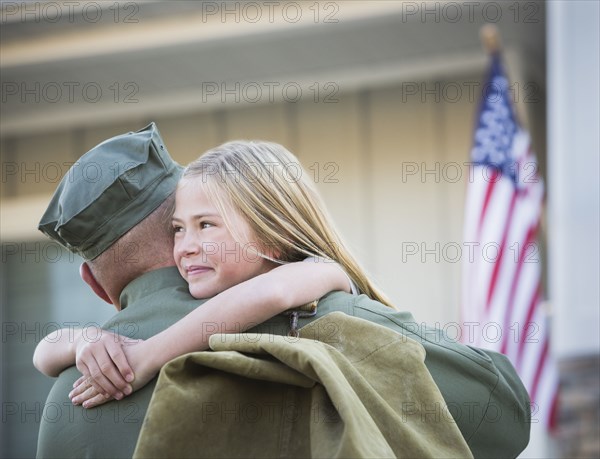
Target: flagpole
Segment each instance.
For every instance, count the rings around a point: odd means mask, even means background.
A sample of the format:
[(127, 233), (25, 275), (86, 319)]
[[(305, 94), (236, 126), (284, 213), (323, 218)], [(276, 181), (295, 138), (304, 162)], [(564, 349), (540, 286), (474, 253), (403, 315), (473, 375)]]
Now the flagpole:
[(500, 38), (500, 34), (498, 28), (495, 24), (488, 23), (480, 28), (480, 38), (483, 46), (487, 53), (491, 55), (495, 54), (500, 51), (501, 45)]

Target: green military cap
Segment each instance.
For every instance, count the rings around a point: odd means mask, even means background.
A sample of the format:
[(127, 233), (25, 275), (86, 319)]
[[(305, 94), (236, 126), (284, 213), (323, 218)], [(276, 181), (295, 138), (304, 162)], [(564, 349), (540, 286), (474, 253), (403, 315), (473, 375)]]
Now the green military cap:
[(90, 150), (77, 161), (63, 178), (39, 224), (38, 229), (71, 251), (79, 254), (88, 261), (101, 254), (117, 240), (157, 208), (175, 189), (183, 168), (171, 158), (155, 124), (150, 125), (136, 132), (131, 132), (108, 139)]

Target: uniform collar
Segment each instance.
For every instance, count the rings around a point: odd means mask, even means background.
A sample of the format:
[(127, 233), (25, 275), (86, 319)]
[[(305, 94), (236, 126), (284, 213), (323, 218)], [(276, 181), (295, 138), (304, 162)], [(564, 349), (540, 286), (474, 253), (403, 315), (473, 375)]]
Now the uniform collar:
[(165, 288), (182, 287), (187, 291), (188, 286), (184, 279), (180, 275), (176, 267), (172, 267), (162, 268), (145, 273), (132, 281), (122, 291), (120, 297), (121, 308), (125, 309), (128, 305)]

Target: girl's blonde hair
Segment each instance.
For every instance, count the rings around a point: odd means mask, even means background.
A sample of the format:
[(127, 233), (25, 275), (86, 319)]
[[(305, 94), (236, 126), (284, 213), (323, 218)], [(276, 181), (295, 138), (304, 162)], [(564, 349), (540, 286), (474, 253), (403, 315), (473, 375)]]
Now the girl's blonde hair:
[(198, 159), (189, 164), (183, 174), (183, 179), (193, 178), (202, 180), (202, 186), (223, 217), (226, 225), (234, 238), (239, 241), (243, 239), (231, 222), (230, 211), (235, 210), (247, 221), (256, 238), (261, 250), (276, 254), (276, 259), (260, 254), (265, 258), (281, 263), (300, 261), (309, 256), (330, 259), (340, 264), (362, 293), (388, 306), (393, 307), (388, 298), (369, 279), (361, 267), (351, 254), (337, 232), (313, 183), (294, 155), (279, 144), (262, 141), (232, 141), (207, 151)]

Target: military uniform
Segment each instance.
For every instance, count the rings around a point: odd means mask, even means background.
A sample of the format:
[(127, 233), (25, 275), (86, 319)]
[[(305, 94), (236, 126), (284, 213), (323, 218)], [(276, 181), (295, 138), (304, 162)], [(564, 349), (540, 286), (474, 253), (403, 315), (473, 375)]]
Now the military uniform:
[[(81, 375), (74, 366), (62, 372), (49, 393), (41, 420), (38, 441), (37, 458), (131, 458), (142, 423), (157, 379), (120, 401), (112, 401), (96, 408), (86, 409), (80, 406), (73, 406), (68, 396), (76, 379)], [(136, 339), (146, 339), (162, 331), (189, 313), (203, 301), (191, 298), (186, 284), (175, 268), (165, 268), (148, 273), (131, 282), (121, 293), (121, 306), (125, 308), (104, 324), (103, 328)]]
[[(528, 394), (508, 359), (500, 354), (470, 347), (451, 341), (439, 330), (424, 327), (416, 322), (411, 313), (395, 311), (363, 295), (356, 297), (340, 292), (333, 292), (318, 303), (318, 317), (334, 311), (338, 311), (388, 327), (421, 343), (426, 351), (425, 363), (475, 458), (486, 457), (515, 457), (528, 445), (530, 425), (530, 406)], [(382, 368), (382, 377), (387, 377), (386, 370)]]
[[(91, 261), (150, 214), (174, 191), (182, 169), (169, 155), (156, 127), (153, 123), (140, 131), (115, 137), (99, 144), (80, 158), (61, 182), (39, 224), (39, 229), (68, 249)], [(420, 328), (409, 313), (395, 311), (362, 295), (357, 296), (335, 291), (320, 300), (315, 317), (298, 318), (301, 327), (334, 310), (381, 325), (421, 342), (426, 352), (426, 365), (475, 457), (515, 457), (528, 444), (530, 415), (528, 396), (510, 363), (502, 355), (470, 348), (450, 341), (438, 331)], [(49, 394), (40, 427), (37, 457), (131, 457), (155, 384), (155, 380), (122, 401), (113, 401), (96, 408), (86, 410), (71, 403), (67, 396), (79, 374), (73, 366), (61, 374)], [(145, 273), (126, 286), (119, 297), (122, 309), (103, 327), (132, 338), (147, 339), (173, 324), (202, 303), (189, 295), (187, 285), (173, 266)], [(259, 333), (288, 334), (290, 317), (279, 315), (249, 331)], [(90, 165), (100, 172), (94, 182), (80, 172)], [(382, 369), (381, 378), (394, 376), (393, 369)]]
[(298, 338), (256, 333), (211, 335), (209, 342), (210, 352), (192, 352), (171, 360), (161, 370), (134, 453), (134, 459), (151, 457), (204, 458), (326, 458), (473, 459), (472, 453), (450, 413), (444, 410), (446, 403), (425, 365), (425, 350), (421, 344), (386, 327), (339, 312), (332, 312), (300, 328)]
[[(170, 157), (156, 125), (152, 123), (141, 130), (116, 136), (98, 144), (79, 159), (62, 179), (39, 223), (38, 229), (72, 252), (80, 255), (86, 260), (93, 260), (107, 250), (120, 238), (159, 207), (175, 190), (183, 169)], [(79, 406), (73, 406), (67, 395), (80, 374), (74, 366), (61, 373), (51, 390), (44, 409), (38, 441), (38, 457), (131, 457), (135, 444), (155, 383), (150, 383), (121, 402), (110, 402), (97, 409), (86, 410)], [(121, 293), (121, 310), (104, 327), (126, 336), (143, 339), (148, 338), (171, 325), (191, 311), (202, 302), (192, 299), (175, 268), (148, 273), (130, 283)], [(90, 168), (96, 172), (92, 179), (84, 172)]]
[[(396, 311), (363, 295), (355, 296), (342, 292), (333, 292), (319, 301), (316, 316), (299, 320), (300, 327), (330, 312), (338, 311), (382, 325), (419, 342), (424, 346), (426, 353), (425, 364), (439, 388), (460, 430), (476, 458), (485, 457), (515, 457), (528, 445), (530, 425), (530, 406), (528, 394), (508, 359), (500, 354), (470, 347), (449, 340), (440, 330), (424, 327), (416, 322), (411, 313)], [(251, 330), (256, 332), (284, 334), (282, 317), (278, 316)], [(382, 369), (381, 377), (389, 377), (388, 369)], [(334, 333), (336, 330), (323, 330), (323, 333)]]
[[(529, 398), (513, 368), (504, 356), (454, 343), (443, 336), (441, 332), (422, 329), (408, 312), (397, 312), (362, 295), (357, 297), (346, 293), (334, 292), (323, 298), (318, 304), (316, 317), (298, 319), (301, 327), (330, 312), (338, 311), (382, 325), (410, 337), (423, 344), (426, 351), (425, 363), (444, 398), (459, 428), (475, 457), (514, 457), (526, 446), (529, 436)], [(156, 380), (118, 403), (113, 401), (99, 407), (86, 410), (79, 406), (72, 407), (67, 395), (79, 374), (74, 367), (62, 373), (49, 394), (41, 424), (37, 457), (131, 457)], [(185, 282), (174, 268), (166, 268), (145, 274), (128, 285), (122, 293), (121, 300), (125, 309), (114, 316), (103, 328), (114, 330), (129, 337), (146, 339), (171, 325), (201, 303), (190, 296)], [(284, 335), (289, 331), (289, 318), (281, 314), (248, 331)], [(393, 374), (393, 370), (382, 368), (381, 377), (386, 378)], [(334, 329), (324, 329), (322, 333), (335, 333)], [(62, 411), (62, 416), (55, 415), (58, 406)]]

